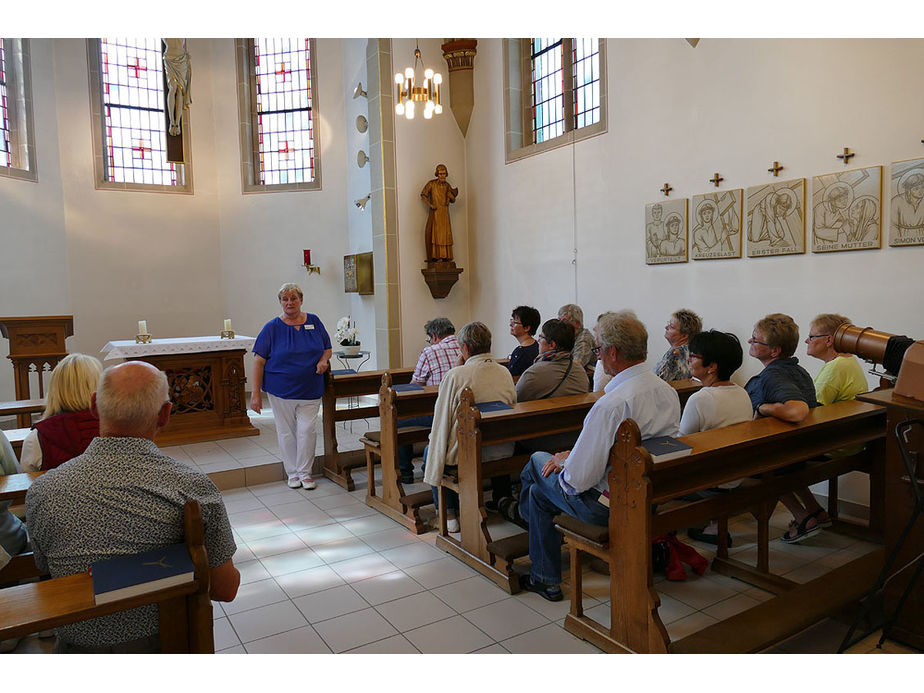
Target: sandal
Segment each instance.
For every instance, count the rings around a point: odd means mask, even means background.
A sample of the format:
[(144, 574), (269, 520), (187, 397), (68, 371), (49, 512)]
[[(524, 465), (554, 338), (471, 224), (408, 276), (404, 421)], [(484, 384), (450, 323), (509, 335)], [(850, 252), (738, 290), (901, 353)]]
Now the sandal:
[(541, 582), (535, 581), (528, 575), (522, 575), (520, 579), (520, 586), (522, 590), (533, 592), (538, 594), (549, 601), (555, 602), (563, 600), (563, 593), (559, 587), (550, 587)]
[(809, 537), (814, 535), (821, 531), (821, 525), (817, 524), (811, 528), (807, 528), (806, 525), (809, 519), (812, 519), (812, 515), (808, 515), (802, 521), (798, 523), (794, 520), (790, 523), (788, 531), (781, 536), (780, 541), (789, 544), (798, 543)]
[[(833, 521), (831, 518), (823, 508), (819, 508), (819, 509), (810, 514), (809, 517), (815, 518), (818, 526), (822, 528), (829, 527), (833, 525)], [(819, 516), (823, 513), (825, 514), (825, 519), (821, 519)]]

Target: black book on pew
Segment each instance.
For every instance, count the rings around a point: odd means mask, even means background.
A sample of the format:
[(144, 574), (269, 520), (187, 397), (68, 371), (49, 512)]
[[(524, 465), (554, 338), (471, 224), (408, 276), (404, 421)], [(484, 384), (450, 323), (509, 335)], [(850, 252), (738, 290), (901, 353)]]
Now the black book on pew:
[(415, 383), (409, 383), (405, 384), (399, 384), (393, 386), (393, 390), (397, 392), (406, 391), (413, 391), (424, 390), (423, 386)]
[(671, 436), (660, 436), (641, 441), (641, 444), (650, 454), (654, 462), (661, 462), (689, 455), (692, 453), (692, 447)]
[(476, 408), (482, 413), (512, 409), (512, 406), (504, 402), (498, 400), (496, 401), (490, 401), (475, 404)]
[(137, 554), (123, 556), (93, 563), (90, 568), (93, 585), (95, 603), (99, 605), (151, 591), (171, 587), (188, 581), (194, 576), (194, 567), (186, 544), (181, 543)]

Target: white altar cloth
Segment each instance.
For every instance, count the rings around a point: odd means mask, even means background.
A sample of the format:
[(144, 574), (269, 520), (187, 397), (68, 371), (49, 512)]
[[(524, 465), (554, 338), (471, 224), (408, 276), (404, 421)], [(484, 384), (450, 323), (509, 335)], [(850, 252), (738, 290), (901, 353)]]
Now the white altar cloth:
[(236, 336), (232, 339), (222, 339), (216, 336), (205, 336), (201, 337), (169, 338), (152, 339), (150, 343), (140, 345), (133, 340), (117, 340), (108, 342), (99, 352), (107, 354), (104, 360), (119, 358), (132, 358), (163, 355), (208, 352), (242, 349), (250, 351), (255, 343), (255, 338), (246, 336)]

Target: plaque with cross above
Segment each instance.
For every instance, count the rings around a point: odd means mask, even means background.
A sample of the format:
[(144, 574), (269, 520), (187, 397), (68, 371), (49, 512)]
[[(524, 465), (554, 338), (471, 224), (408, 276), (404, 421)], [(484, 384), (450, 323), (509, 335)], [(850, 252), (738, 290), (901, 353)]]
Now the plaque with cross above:
[(687, 199), (679, 199), (648, 204), (645, 208), (645, 232), (646, 264), (666, 264), (687, 262)]

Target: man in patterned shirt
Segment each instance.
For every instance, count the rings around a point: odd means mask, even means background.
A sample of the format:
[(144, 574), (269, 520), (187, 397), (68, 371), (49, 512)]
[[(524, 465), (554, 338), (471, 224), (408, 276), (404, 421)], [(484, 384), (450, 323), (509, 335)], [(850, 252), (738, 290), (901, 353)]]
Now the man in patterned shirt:
[[(37, 479), (26, 496), (27, 520), (37, 566), (57, 578), (86, 571), (93, 562), (133, 554), (184, 541), (183, 514), (186, 499), (196, 499), (200, 503), (205, 530), (205, 544), (210, 567), (210, 595), (213, 600), (232, 601), (237, 592), (241, 577), (232, 560), (236, 547), (220, 492), (208, 477), (162, 454), (153, 441), (155, 433), (168, 423), (171, 409), (166, 375), (150, 364), (134, 360), (105, 370), (90, 407), (100, 420), (100, 436), (94, 439), (84, 453)], [(149, 605), (58, 628), (55, 652), (159, 652), (157, 605)]]
[[(439, 317), (428, 321), (424, 326), (429, 345), (422, 350), (412, 377), (412, 382), (421, 385), (438, 385), (449, 370), (460, 364), (461, 350), (455, 335), (455, 328), (449, 318)], [(400, 445), (397, 452), (402, 483), (414, 483), (413, 445)], [(414, 426), (431, 426), (433, 419), (431, 415), (411, 418), (399, 422), (398, 427), (403, 428)]]

